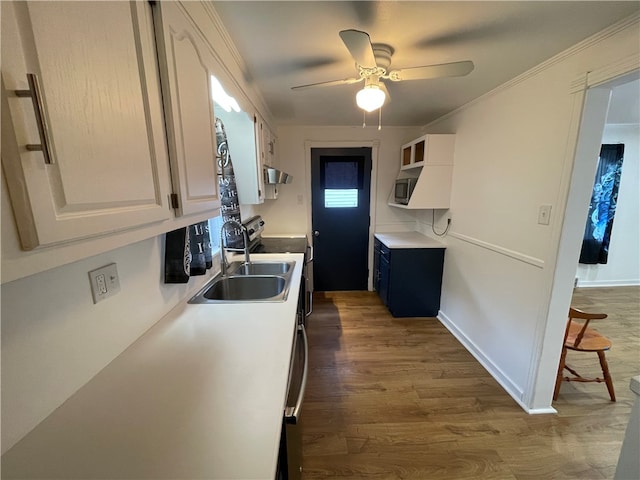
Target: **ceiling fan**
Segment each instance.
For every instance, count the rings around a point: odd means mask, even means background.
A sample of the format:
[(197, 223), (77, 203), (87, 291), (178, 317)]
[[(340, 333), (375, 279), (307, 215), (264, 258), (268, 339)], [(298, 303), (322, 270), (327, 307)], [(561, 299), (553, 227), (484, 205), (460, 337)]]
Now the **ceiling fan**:
[(475, 66), (471, 60), (448, 63), (389, 70), (394, 49), (390, 45), (378, 43), (371, 43), (368, 33), (353, 29), (339, 31), (339, 35), (355, 61), (358, 72), (358, 77), (316, 83), (292, 87), (293, 90), (297, 90), (314, 87), (352, 84), (365, 81), (364, 88), (357, 93), (356, 102), (359, 107), (368, 112), (374, 111), (382, 106), (389, 94), (382, 80), (390, 80), (394, 82), (410, 80), (420, 80), (444, 77), (463, 76), (471, 72)]

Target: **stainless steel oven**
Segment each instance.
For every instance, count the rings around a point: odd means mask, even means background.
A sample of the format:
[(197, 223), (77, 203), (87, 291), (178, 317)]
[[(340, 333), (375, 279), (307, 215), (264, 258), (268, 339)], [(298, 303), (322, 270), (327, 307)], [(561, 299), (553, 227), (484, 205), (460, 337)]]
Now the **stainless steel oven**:
[(291, 358), (287, 399), (283, 420), (276, 480), (302, 480), (302, 407), (307, 380), (308, 370), (308, 342), (303, 322), (299, 319), (297, 327), (296, 339), (293, 345)]

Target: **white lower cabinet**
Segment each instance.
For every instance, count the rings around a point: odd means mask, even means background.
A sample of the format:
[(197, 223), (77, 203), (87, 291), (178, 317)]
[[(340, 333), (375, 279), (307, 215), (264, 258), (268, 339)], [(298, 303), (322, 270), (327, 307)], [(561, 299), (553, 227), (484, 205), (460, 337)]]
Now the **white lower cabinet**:
[[(2, 2), (2, 163), (22, 246), (26, 250), (109, 233), (165, 220), (173, 216), (168, 204), (169, 176), (151, 8), (147, 2)], [(27, 94), (35, 95), (27, 80), (32, 73), (39, 83), (39, 101), (32, 101)], [(44, 143), (42, 131), (49, 137), (49, 155), (33, 148)]]

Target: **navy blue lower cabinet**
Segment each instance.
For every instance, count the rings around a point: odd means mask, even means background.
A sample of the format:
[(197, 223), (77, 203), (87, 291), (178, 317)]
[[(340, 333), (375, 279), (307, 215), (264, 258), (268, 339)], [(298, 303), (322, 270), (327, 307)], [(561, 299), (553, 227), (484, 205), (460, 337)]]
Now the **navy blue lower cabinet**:
[(409, 317), (422, 316), (435, 317), (439, 311), (445, 248), (424, 248), (390, 249), (376, 239), (374, 252), (376, 257), (374, 264), (375, 280), (374, 284), (383, 302), (394, 317)]

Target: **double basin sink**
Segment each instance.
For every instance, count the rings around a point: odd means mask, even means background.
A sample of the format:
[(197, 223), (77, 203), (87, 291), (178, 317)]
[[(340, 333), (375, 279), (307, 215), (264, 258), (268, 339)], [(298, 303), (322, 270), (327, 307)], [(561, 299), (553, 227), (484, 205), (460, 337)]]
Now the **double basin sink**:
[(286, 301), (289, 290), (293, 268), (296, 262), (252, 262), (248, 264), (241, 262), (234, 262), (229, 265), (226, 275), (219, 275), (204, 286), (195, 296), (190, 299), (188, 303), (207, 304), (253, 302), (279, 302)]

